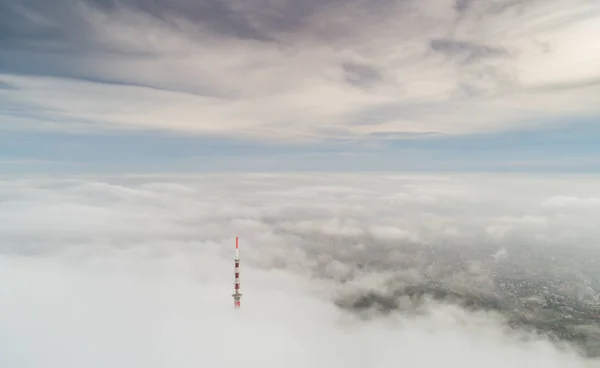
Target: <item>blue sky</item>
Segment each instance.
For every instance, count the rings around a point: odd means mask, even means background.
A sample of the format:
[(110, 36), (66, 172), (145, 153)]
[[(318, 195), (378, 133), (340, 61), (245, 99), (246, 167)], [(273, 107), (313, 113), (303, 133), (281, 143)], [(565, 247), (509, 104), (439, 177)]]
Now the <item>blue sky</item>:
[(412, 138), (366, 141), (336, 141), (294, 145), (237, 139), (229, 139), (163, 132), (116, 132), (87, 134), (81, 133), (33, 132), (14, 131), (4, 132), (0, 138), (0, 166), (4, 172), (16, 173), (139, 172), (288, 171), (298, 170), (369, 171), (405, 170), (410, 171), (445, 171), (600, 172), (600, 153), (598, 148), (600, 130), (595, 124), (580, 122), (550, 129), (448, 137), (441, 136), (416, 139)]
[(0, 172), (81, 172), (335, 170), (452, 170), (596, 172), (600, 162), (600, 46), (591, 35), (600, 34), (600, 2), (584, 0), (566, 1), (370, 0), (283, 2), (204, 0), (145, 1), (131, 0), (56, 0), (45, 2), (30, 0), (0, 0)]

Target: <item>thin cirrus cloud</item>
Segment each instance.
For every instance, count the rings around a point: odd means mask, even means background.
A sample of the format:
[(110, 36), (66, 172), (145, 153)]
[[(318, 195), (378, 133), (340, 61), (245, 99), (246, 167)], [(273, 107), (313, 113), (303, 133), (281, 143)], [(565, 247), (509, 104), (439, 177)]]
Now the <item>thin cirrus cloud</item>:
[(459, 1), (311, 1), (299, 3), (287, 2), (204, 0), (153, 1), (63, 0), (51, 2), (3, 0), (0, 4), (0, 21), (4, 35), (0, 41), (0, 89), (3, 111), (0, 124), (36, 129), (154, 129), (261, 138), (308, 139), (362, 137), (375, 134), (420, 133), (462, 134), (538, 126), (560, 121), (598, 117), (600, 47), (589, 36), (600, 33), (600, 6), (594, 1)]

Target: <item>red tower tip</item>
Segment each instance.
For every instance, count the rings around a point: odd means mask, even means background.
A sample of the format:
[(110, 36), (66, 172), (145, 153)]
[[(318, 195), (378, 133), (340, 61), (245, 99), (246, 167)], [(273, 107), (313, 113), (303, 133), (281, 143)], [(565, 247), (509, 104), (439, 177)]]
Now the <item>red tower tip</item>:
[(239, 246), (238, 243), (238, 237), (236, 237), (236, 248), (237, 250)]

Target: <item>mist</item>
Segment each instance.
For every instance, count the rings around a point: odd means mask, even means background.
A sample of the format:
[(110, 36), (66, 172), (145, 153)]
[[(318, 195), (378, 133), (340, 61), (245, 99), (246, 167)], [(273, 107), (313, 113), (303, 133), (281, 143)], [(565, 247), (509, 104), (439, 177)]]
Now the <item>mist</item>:
[[(513, 177), (488, 174), (471, 175), (307, 174), (140, 175), (119, 176), (3, 177), (0, 181), (0, 367), (235, 367), (459, 367), (599, 367), (597, 315), (599, 253), (600, 177), (546, 176)], [(242, 308), (233, 310), (233, 264), (235, 237), (240, 236)]]

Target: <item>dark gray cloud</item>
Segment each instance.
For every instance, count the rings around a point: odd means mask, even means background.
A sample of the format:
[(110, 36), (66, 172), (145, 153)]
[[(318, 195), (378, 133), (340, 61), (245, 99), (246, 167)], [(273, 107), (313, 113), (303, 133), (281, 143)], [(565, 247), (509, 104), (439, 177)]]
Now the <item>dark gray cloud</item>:
[(123, 10), (130, 11), (135, 14), (148, 16), (190, 36), (195, 34), (189, 34), (193, 27), (181, 28), (181, 19), (196, 27), (200, 33), (212, 32), (221, 36), (264, 41), (278, 41), (279, 33), (296, 32), (306, 29), (308, 20), (323, 9), (330, 9), (338, 7), (342, 10), (352, 4), (358, 4), (366, 14), (380, 8), (380, 4), (393, 4), (394, 0), (382, 0), (371, 2), (356, 0), (343, 2), (337, 0), (317, 1), (313, 0), (300, 2), (288, 1), (275, 2), (266, 0), (239, 1), (233, 0), (87, 0), (58, 0), (51, 3), (33, 0), (3, 0), (0, 4), (0, 37), (4, 45), (16, 48), (49, 48), (53, 50), (59, 50), (67, 44), (73, 46), (77, 42), (81, 48), (92, 36), (85, 15), (84, 4), (111, 16)]
[(491, 2), (488, 6), (487, 10), (493, 14), (501, 14), (509, 11), (513, 11), (520, 12), (527, 8), (527, 7), (536, 0), (503, 0), (501, 1), (497, 1)]
[(19, 88), (10, 83), (0, 80), (0, 90), (15, 90)]
[(457, 85), (455, 89), (455, 96), (461, 99), (489, 95), (497, 95), (512, 90), (517, 83), (515, 73), (510, 67), (511, 58), (508, 50), (500, 47), (494, 47), (482, 44), (445, 38), (431, 39), (429, 45), (431, 50), (442, 55), (456, 64), (455, 70), (457, 81)]
[(582, 80), (574, 81), (559, 83), (548, 84), (532, 88), (532, 90), (546, 92), (563, 91), (577, 89), (582, 89), (595, 87), (600, 85), (600, 78), (596, 77), (588, 78)]
[(466, 12), (473, 2), (473, 0), (455, 0), (454, 7), (458, 13), (462, 13)]
[(347, 62), (341, 65), (344, 72), (344, 76), (347, 82), (353, 85), (361, 88), (374, 86), (384, 81), (383, 75), (378, 69), (373, 66), (365, 64)]
[(247, 39), (268, 40), (270, 35), (251, 25), (250, 14), (237, 11), (226, 1), (220, 0), (175, 0), (171, 1), (165, 0), (155, 0), (151, 1), (141, 0), (85, 0), (95, 7), (109, 13), (124, 9), (148, 15), (173, 27), (177, 27), (177, 19), (184, 19), (192, 23), (206, 26), (205, 30), (211, 30), (223, 35)]
[(129, 10), (135, 14), (149, 16), (173, 29), (181, 32), (182, 37), (194, 35), (180, 28), (178, 20), (183, 19), (191, 23), (203, 26), (202, 32), (214, 31), (225, 36), (258, 39), (266, 39), (266, 35), (253, 28), (243, 14), (236, 12), (229, 8), (226, 2), (215, 0), (191, 1), (147, 1), (61, 0), (47, 2), (32, 0), (3, 0), (0, 4), (0, 44), (4, 50), (28, 50), (37, 52), (88, 53), (137, 53), (134, 43), (129, 49), (115, 48), (114, 44), (107, 43), (98, 34), (98, 24), (92, 24), (87, 6), (102, 12), (110, 17), (120, 10)]
[(501, 48), (484, 45), (471, 42), (455, 40), (446, 38), (439, 38), (430, 41), (430, 46), (432, 50), (452, 58), (457, 59), (463, 62), (468, 63), (476, 62), (483, 59), (508, 56), (508, 51)]
[(31, 0), (18, 1), (14, 0), (1, 0), (0, 5), (0, 48), (4, 50), (34, 50), (42, 52), (73, 52), (99, 50), (99, 44), (89, 44), (93, 39), (94, 32), (82, 16), (81, 11), (77, 1), (61, 0), (50, 2)]
[[(293, 47), (294, 42), (313, 37), (332, 39), (326, 34), (331, 27), (331, 35), (342, 35), (347, 32), (334, 24), (311, 35), (309, 20), (321, 11), (339, 8), (342, 15), (348, 6), (358, 5), (364, 13), (379, 11), (378, 3), (384, 4), (393, 3), (393, 0), (382, 0), (372, 4), (363, 0), (343, 2), (337, 0), (296, 2), (292, 1), (275, 2), (264, 0), (244, 2), (232, 0), (151, 0), (57, 0), (52, 3), (34, 0), (0, 0), (0, 71), (6, 72), (74, 77), (86, 75), (91, 79), (104, 79), (88, 65), (90, 60), (80, 60), (81, 56), (89, 57), (108, 56), (113, 63), (123, 59), (143, 60), (161, 57), (160, 44), (150, 48), (134, 42), (123, 44), (105, 39), (104, 20), (95, 19), (88, 7), (102, 14), (110, 21), (126, 10), (131, 15), (147, 17), (166, 27), (182, 38), (201, 45), (205, 37), (209, 36), (279, 44), (284, 48)], [(377, 71), (367, 66), (348, 64), (354, 83), (365, 84), (375, 80)], [(357, 24), (368, 22), (368, 15)], [(134, 84), (153, 84), (133, 81)], [(120, 39), (118, 33), (115, 38)]]

